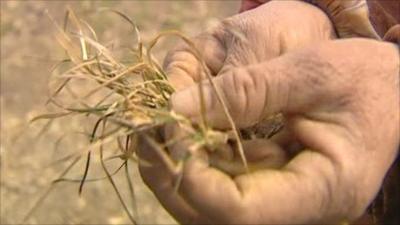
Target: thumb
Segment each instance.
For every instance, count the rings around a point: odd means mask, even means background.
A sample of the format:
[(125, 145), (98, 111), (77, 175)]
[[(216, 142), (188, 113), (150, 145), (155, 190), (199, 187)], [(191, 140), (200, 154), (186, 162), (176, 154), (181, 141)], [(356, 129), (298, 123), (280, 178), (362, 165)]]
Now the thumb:
[[(193, 85), (185, 89), (174, 94), (171, 98), (171, 103), (172, 107), (177, 113), (182, 114), (197, 122), (201, 121), (201, 106), (200, 85), (203, 90), (203, 94), (205, 113), (205, 119), (215, 127), (223, 129), (230, 127), (227, 117), (224, 112), (224, 107), (221, 103), (221, 99), (224, 101), (227, 108), (233, 119), (238, 127), (246, 127), (258, 122), (265, 113), (265, 106), (267, 97), (266, 93), (269, 92), (268, 95), (276, 95), (267, 87), (271, 86), (270, 83), (274, 77), (269, 75), (265, 69), (261, 73), (262, 65), (231, 69), (212, 79), (212, 83), (205, 81), (198, 85)], [(217, 91), (221, 94), (219, 99)], [(272, 77), (267, 81), (267, 77)]]
[[(239, 68), (234, 68), (227, 71), (212, 79), (212, 83), (205, 81), (200, 84), (203, 90), (203, 97), (205, 105), (205, 119), (216, 128), (225, 129), (230, 127), (228, 120), (216, 91), (218, 90), (221, 94), (222, 99), (236, 124), (240, 128), (252, 126), (268, 116), (281, 112), (289, 112), (300, 109), (302, 105), (306, 105), (312, 100), (304, 96), (291, 96), (291, 91), (297, 89), (308, 96), (315, 94), (307, 92), (319, 90), (315, 88), (307, 89), (310, 84), (304, 79), (305, 68), (299, 68), (300, 64), (298, 61), (305, 57), (297, 53), (290, 53), (270, 61), (262, 63)], [(176, 93), (171, 98), (172, 109), (178, 113), (186, 116), (196, 122), (201, 121), (201, 110), (200, 85), (193, 85)], [(309, 63), (303, 63), (305, 67), (310, 67)], [(319, 73), (314, 68), (311, 72)]]
[[(379, 61), (378, 57), (370, 57), (367, 63), (363, 57), (368, 49), (373, 51), (379, 43), (360, 39), (356, 42), (351, 40), (343, 41), (327, 42), (314, 46), (291, 52), (269, 61), (244, 67), (231, 69), (212, 79), (212, 84), (209, 80), (201, 83), (205, 105), (205, 119), (216, 128), (225, 129), (230, 127), (222, 105), (216, 91), (218, 90), (234, 121), (239, 128), (245, 128), (253, 125), (264, 119), (277, 113), (292, 114), (305, 114), (310, 112), (339, 110), (338, 106), (346, 106), (340, 103), (356, 85), (350, 85), (355, 78), (349, 75), (354, 71), (360, 70), (360, 64), (373, 65), (374, 61)], [(195, 122), (199, 122), (201, 118), (200, 95), (199, 85), (193, 85), (174, 94), (171, 98), (172, 109), (190, 118)], [(354, 53), (350, 58), (348, 52), (350, 48)], [(351, 59), (353, 63), (347, 63)], [(331, 107), (336, 103), (336, 107)]]

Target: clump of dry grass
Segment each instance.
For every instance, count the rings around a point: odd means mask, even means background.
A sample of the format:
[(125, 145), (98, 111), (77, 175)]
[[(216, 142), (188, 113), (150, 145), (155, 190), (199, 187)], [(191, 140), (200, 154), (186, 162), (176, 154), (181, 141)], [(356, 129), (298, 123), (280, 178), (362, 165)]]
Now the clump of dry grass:
[[(136, 223), (135, 219), (120, 193), (113, 179), (113, 175), (124, 167), (132, 199), (134, 199), (134, 190), (128, 171), (128, 164), (129, 160), (141, 163), (147, 163), (137, 157), (136, 152), (139, 137), (144, 138), (155, 147), (155, 151), (168, 167), (171, 173), (179, 175), (181, 166), (185, 159), (178, 162), (172, 160), (166, 151), (166, 147), (184, 139), (190, 140), (192, 150), (203, 148), (210, 149), (217, 149), (221, 145), (227, 143), (229, 138), (235, 142), (243, 163), (244, 169), (248, 167), (242, 148), (239, 134), (219, 91), (212, 81), (209, 73), (198, 51), (190, 40), (179, 32), (171, 31), (161, 33), (146, 45), (142, 42), (138, 28), (132, 20), (118, 11), (108, 10), (120, 16), (130, 23), (137, 39), (137, 45), (129, 50), (131, 62), (125, 63), (114, 55), (110, 49), (100, 43), (94, 30), (89, 24), (76, 16), (72, 10), (68, 10), (63, 28), (53, 20), (56, 29), (55, 37), (66, 53), (69, 58), (59, 64), (67, 65), (67, 69), (55, 77), (59, 84), (51, 93), (48, 103), (56, 106), (61, 110), (55, 113), (45, 114), (35, 117), (32, 121), (43, 119), (53, 119), (68, 116), (96, 117), (97, 121), (93, 124), (93, 130), (90, 136), (90, 146), (73, 154), (63, 158), (59, 161), (70, 160), (70, 164), (53, 183), (64, 181), (79, 182), (79, 193), (81, 193), (85, 183), (92, 180), (87, 179), (92, 154), (97, 154), (100, 158), (101, 165), (109, 181), (113, 186), (120, 201), (132, 223)], [(168, 80), (167, 76), (151, 55), (151, 50), (163, 36), (177, 36), (192, 47), (193, 54), (203, 63), (203, 68), (224, 109), (225, 113), (231, 124), (231, 131), (217, 131), (208, 126), (206, 122), (204, 102), (201, 98), (201, 108), (203, 119), (200, 124), (193, 124), (189, 119), (170, 110), (168, 105), (169, 99), (175, 90)], [(186, 136), (162, 143), (155, 137), (157, 129), (168, 124), (178, 124), (181, 129), (185, 130)], [(86, 155), (86, 164), (81, 180), (69, 180), (64, 177), (73, 166)], [(104, 158), (105, 144), (115, 141), (119, 147), (119, 153), (109, 158)], [(116, 172), (110, 172), (105, 163), (110, 158), (119, 158), (124, 162)], [(91, 81), (91, 88), (84, 93), (73, 91), (74, 82)], [(29, 217), (53, 187), (52, 185), (35, 205), (25, 218)], [(72, 97), (71, 103), (62, 102), (66, 96)], [(199, 84), (200, 94), (202, 89)]]

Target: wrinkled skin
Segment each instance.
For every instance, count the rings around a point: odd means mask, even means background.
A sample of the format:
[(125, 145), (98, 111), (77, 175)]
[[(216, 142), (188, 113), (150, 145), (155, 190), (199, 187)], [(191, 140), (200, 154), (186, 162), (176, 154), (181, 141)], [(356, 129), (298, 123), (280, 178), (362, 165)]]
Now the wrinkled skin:
[[(349, 37), (367, 37), (371, 38), (380, 39), (379, 35), (378, 35), (369, 19), (369, 15), (370, 11), (368, 5), (368, 1), (366, 0), (302, 0), (305, 2), (309, 2), (314, 4), (322, 9), (329, 15), (332, 20), (336, 30), (340, 37), (344, 38)], [(248, 10), (257, 7), (262, 4), (272, 0), (243, 0), (241, 10), (242, 11)]]
[[(182, 224), (288, 224), (337, 223), (347, 220), (352, 221), (361, 216), (376, 194), (388, 169), (395, 158), (400, 135), (399, 52), (395, 45), (366, 39), (333, 40), (333, 30), (328, 18), (318, 9), (305, 3), (294, 1), (278, 1), (266, 4), (256, 9), (228, 19), (220, 26), (194, 39), (195, 44), (201, 49), (207, 65), (215, 76), (214, 81), (223, 94), (237, 126), (241, 128), (251, 126), (267, 116), (279, 112), (285, 116), (287, 129), (276, 138), (269, 141), (261, 140), (248, 141), (244, 143), (246, 154), (254, 154), (260, 158), (274, 160), (282, 155), (292, 143), (300, 143), (300, 152), (280, 169), (262, 169), (234, 177), (209, 165), (210, 154), (206, 151), (198, 151), (185, 163), (181, 184), (177, 193), (172, 190), (177, 175), (169, 173), (147, 142), (143, 141), (138, 155), (147, 161), (152, 162), (153, 166), (140, 166), (140, 171), (144, 180), (167, 210)], [(179, 91), (172, 96), (171, 103), (173, 110), (191, 118), (195, 122), (199, 121), (199, 93), (194, 83), (202, 80), (198, 62), (187, 47), (181, 46), (167, 56), (166, 69), (172, 81)], [(209, 82), (203, 82), (209, 123), (218, 129), (230, 128)], [(187, 151), (188, 143), (180, 143), (169, 148), (170, 152)], [(172, 129), (166, 137), (179, 133), (179, 129)], [(238, 32), (246, 38), (238, 37)]]
[[(300, 2), (281, 2), (271, 2), (254, 10), (240, 14), (230, 18), (225, 19), (220, 25), (215, 27), (193, 39), (196, 46), (201, 52), (206, 64), (213, 74), (217, 74), (232, 67), (239, 67), (258, 63), (270, 60), (291, 50), (298, 49), (322, 40), (327, 40), (335, 38), (334, 30), (331, 23), (326, 15), (315, 7), (306, 3)], [(190, 47), (184, 45), (180, 45), (173, 51), (168, 54), (164, 62), (166, 71), (170, 76), (171, 82), (179, 89), (204, 79), (199, 72), (201, 68), (200, 64), (191, 52)], [(284, 12), (287, 15), (280, 15)]]

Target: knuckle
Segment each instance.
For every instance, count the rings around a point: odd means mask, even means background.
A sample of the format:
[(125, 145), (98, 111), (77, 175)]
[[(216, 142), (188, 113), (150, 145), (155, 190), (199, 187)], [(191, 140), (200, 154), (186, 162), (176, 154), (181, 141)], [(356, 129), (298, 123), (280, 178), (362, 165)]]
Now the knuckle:
[(191, 78), (191, 80), (196, 81), (202, 80), (201, 79), (201, 75), (202, 73), (198, 71), (202, 68), (201, 67), (196, 58), (192, 53), (187, 51), (183, 49), (184, 50), (179, 50), (173, 51), (168, 53), (164, 61), (164, 66), (163, 64), (164, 69), (168, 75), (174, 75), (172, 76), (183, 75), (185, 76), (179, 76), (179, 79)]
[(164, 68), (167, 68), (171, 66), (171, 64), (178, 62), (194, 61), (193, 60), (193, 58), (195, 58), (192, 53), (184, 49), (177, 49), (179, 50), (174, 50), (169, 52), (166, 56), (164, 62)]
[(236, 121), (239, 126), (248, 126), (253, 124), (260, 116), (262, 110), (262, 106), (259, 106), (258, 96), (261, 92), (265, 91), (263, 85), (259, 85), (260, 81), (260, 76), (252, 71), (250, 71), (245, 68), (235, 68), (225, 75), (224, 75), (221, 83), (223, 84), (222, 91), (223, 89), (223, 94), (226, 99), (228, 107), (232, 116)]
[(168, 51), (166, 55), (164, 60), (163, 67), (166, 68), (170, 63), (174, 61), (176, 57), (180, 54), (186, 50), (185, 45), (181, 43), (181, 44), (176, 45), (172, 50)]
[(235, 69), (226, 75), (222, 76), (222, 82), (223, 86), (221, 89), (226, 100), (227, 105), (233, 117), (239, 120), (245, 112), (244, 109), (245, 109), (247, 100), (246, 91), (243, 86), (244, 80), (239, 70)]

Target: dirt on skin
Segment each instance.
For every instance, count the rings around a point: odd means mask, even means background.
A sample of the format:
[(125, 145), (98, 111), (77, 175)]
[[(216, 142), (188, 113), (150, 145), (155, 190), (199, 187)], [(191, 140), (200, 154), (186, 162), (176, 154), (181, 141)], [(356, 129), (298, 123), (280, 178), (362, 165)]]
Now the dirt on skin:
[[(0, 153), (1, 159), (0, 224), (20, 224), (24, 216), (35, 201), (47, 188), (53, 179), (58, 177), (69, 162), (54, 163), (58, 159), (87, 145), (89, 140), (78, 132), (83, 131), (90, 132), (92, 124), (77, 118), (69, 118), (57, 121), (47, 126), (44, 120), (28, 127), (27, 121), (33, 117), (45, 112), (45, 103), (48, 97), (48, 86), (51, 68), (59, 61), (65, 58), (65, 54), (52, 36), (54, 26), (46, 15), (46, 9), (58, 23), (62, 23), (68, 5), (82, 18), (88, 21), (95, 29), (101, 42), (116, 46), (130, 46), (135, 41), (129, 25), (119, 17), (109, 13), (99, 13), (95, 10), (107, 7), (121, 11), (136, 20), (142, 33), (142, 38), (148, 41), (160, 31), (170, 29), (177, 29), (190, 36), (197, 34), (220, 19), (235, 14), (239, 5), (239, 1), (136, 1), (1, 1), (1, 116), (1, 146)], [(77, 196), (79, 183), (56, 183), (54, 189), (25, 224), (127, 224), (129, 221), (110, 184), (107, 180), (95, 182), (86, 183), (81, 197)], [(134, 164), (131, 164), (130, 170), (134, 183), (138, 214), (137, 219), (140, 224), (176, 224), (143, 183)], [(114, 177), (123, 197), (131, 204), (123, 172)], [(165, 54), (165, 50), (171, 47), (176, 41), (170, 39), (157, 47), (156, 56), (161, 60)], [(88, 177), (101, 177), (105, 174), (100, 168), (99, 160), (95, 158)], [(81, 160), (66, 177), (77, 178), (82, 176), (85, 161)], [(121, 161), (116, 160), (107, 162), (112, 170), (120, 165)], [(45, 125), (46, 133), (39, 132)]]

